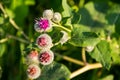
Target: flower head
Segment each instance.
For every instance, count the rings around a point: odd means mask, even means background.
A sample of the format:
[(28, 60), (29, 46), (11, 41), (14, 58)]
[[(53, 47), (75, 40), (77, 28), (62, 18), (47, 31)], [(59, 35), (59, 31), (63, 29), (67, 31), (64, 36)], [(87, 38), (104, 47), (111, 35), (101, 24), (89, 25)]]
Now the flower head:
[(39, 63), (38, 58), (38, 52), (36, 50), (32, 50), (27, 56), (27, 58), (28, 64), (33, 62), (34, 63)]
[(54, 22), (59, 23), (61, 21), (62, 17), (60, 13), (59, 12), (55, 12), (52, 19)]
[(41, 18), (38, 20), (36, 20), (36, 22), (34, 26), (35, 30), (38, 32), (48, 31), (52, 28), (51, 21), (49, 19), (45, 18)]
[(53, 17), (53, 11), (50, 9), (46, 9), (48, 10), (44, 10), (43, 13), (43, 17), (48, 19), (52, 19)]
[(49, 49), (53, 46), (51, 37), (47, 34), (43, 34), (38, 37), (36, 42), (39, 48), (42, 49)]
[(39, 55), (38, 60), (39, 60), (41, 64), (46, 65), (48, 65), (53, 62), (54, 56), (53, 52), (50, 50), (46, 51), (41, 51)]
[(32, 64), (28, 66), (27, 70), (27, 74), (30, 79), (35, 79), (39, 77), (41, 73), (41, 70), (38, 65), (34, 64)]

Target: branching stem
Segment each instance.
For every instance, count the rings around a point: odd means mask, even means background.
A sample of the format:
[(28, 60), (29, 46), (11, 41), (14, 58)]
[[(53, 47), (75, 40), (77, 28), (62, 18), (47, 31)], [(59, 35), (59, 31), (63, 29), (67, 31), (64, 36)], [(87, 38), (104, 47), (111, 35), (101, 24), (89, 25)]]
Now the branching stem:
[(70, 79), (71, 79), (85, 72), (89, 70), (100, 68), (103, 66), (99, 63), (95, 63), (93, 64), (89, 64), (75, 71), (70, 75)]

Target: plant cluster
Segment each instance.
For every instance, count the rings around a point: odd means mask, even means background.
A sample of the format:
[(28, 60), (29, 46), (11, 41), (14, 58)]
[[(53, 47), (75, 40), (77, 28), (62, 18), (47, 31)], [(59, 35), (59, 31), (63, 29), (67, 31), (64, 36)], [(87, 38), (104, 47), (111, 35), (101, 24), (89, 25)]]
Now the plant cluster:
[[(10, 0), (2, 0), (0, 3), (0, 61), (0, 78), (4, 80), (12, 79), (13, 80), (24, 80), (28, 77), (28, 80), (70, 80), (110, 80), (120, 80), (119, 73), (120, 73), (116, 66), (120, 67), (119, 66), (120, 62), (120, 34), (119, 30), (120, 20), (120, 5), (115, 3), (108, 0), (102, 1), (106, 3), (99, 2), (92, 0), (91, 1), (87, 0), (56, 0), (17, 0), (19, 1), (13, 0), (9, 1)], [(45, 11), (43, 5), (47, 6)], [(85, 72), (85, 75), (79, 75)], [(34, 18), (40, 16), (39, 18)], [(7, 68), (10, 67), (11, 69)], [(12, 47), (15, 46), (15, 48)], [(34, 7), (34, 12), (33, 10)]]

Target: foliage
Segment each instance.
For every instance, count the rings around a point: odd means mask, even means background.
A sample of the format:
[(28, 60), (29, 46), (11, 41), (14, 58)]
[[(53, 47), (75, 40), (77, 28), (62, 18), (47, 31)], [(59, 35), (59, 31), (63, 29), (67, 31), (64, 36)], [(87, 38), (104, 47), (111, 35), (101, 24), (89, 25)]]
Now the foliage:
[[(120, 4), (119, 0), (102, 0), (104, 1), (98, 0), (0, 0), (0, 79), (3, 80), (26, 80), (27, 78), (26, 71), (26, 67), (25, 63), (26, 63), (25, 57), (30, 51), (31, 50), (35, 50), (40, 51), (35, 43), (35, 42), (37, 38), (41, 33), (37, 33), (34, 29), (35, 19), (40, 17), (45, 9), (51, 9), (55, 12), (60, 12), (62, 15), (62, 21), (59, 23), (55, 23), (53, 29), (49, 33), (47, 32), (51, 37), (53, 40), (54, 47), (53, 45), (52, 50), (55, 54), (56, 55), (53, 63), (49, 65), (45, 66), (39, 66), (42, 67), (42, 71), (41, 75), (37, 80), (92, 80), (120, 80), (120, 70), (118, 70), (120, 66), (120, 10)], [(60, 31), (65, 31), (68, 35), (69, 36), (69, 40), (62, 45), (58, 42), (62, 37), (64, 34)], [(79, 75), (74, 74), (77, 76), (71, 77), (78, 68), (82, 69), (86, 69), (88, 71), (83, 71), (81, 74), (79, 70), (78, 71)], [(89, 52), (85, 51), (85, 49), (89, 46), (91, 46), (95, 48), (93, 50)], [(101, 68), (102, 69), (97, 69), (97, 68)]]

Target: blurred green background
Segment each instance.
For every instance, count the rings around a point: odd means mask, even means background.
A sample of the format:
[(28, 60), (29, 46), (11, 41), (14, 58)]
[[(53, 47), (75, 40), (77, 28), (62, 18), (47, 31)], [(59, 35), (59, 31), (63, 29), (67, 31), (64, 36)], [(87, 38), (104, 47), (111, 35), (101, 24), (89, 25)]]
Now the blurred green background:
[[(0, 4), (1, 4), (5, 11), (5, 14), (0, 8), (0, 80), (25, 80), (27, 79), (26, 74), (22, 60), (23, 55), (22, 54), (23, 50), (29, 45), (28, 41), (35, 41), (35, 40), (38, 35), (35, 31), (34, 28), (34, 20), (42, 15), (43, 10), (48, 9), (52, 9), (55, 11), (61, 12), (63, 11), (62, 4), (62, 0), (0, 0)], [(96, 6), (96, 10), (101, 13), (106, 14), (107, 9), (116, 6), (120, 6), (120, 0), (67, 0), (68, 3), (71, 8), (76, 12), (78, 11), (79, 13), (83, 15), (83, 20), (82, 18), (80, 24), (88, 26), (94, 26), (96, 31), (96, 26), (101, 25), (100, 21), (104, 23), (104, 20), (100, 19), (96, 22), (92, 21), (91, 17), (93, 16), (88, 14), (91, 10), (91, 6), (89, 10), (85, 10), (84, 7), (85, 5), (91, 3), (89, 2), (93, 2)], [(119, 57), (117, 56), (116, 64), (113, 64), (110, 70), (111, 71), (109, 71), (105, 69), (97, 69), (86, 72), (72, 79), (73, 80), (97, 80), (99, 75), (100, 78), (101, 77), (106, 77), (103, 79), (98, 79), (101, 80), (120, 80), (120, 69), (119, 71), (120, 66), (119, 62), (120, 56), (119, 54)], [(63, 47), (59, 46), (52, 50), (56, 50), (64, 55), (65, 55), (78, 59), (80, 59), (81, 54), (78, 54), (81, 48), (75, 48), (71, 45), (67, 44), (66, 43)], [(110, 24), (114, 24), (115, 26), (115, 32), (112, 32), (113, 31), (111, 27), (112, 36), (113, 35), (117, 40), (117, 43), (120, 44), (120, 18), (119, 16), (120, 14), (110, 14), (111, 17), (108, 22)], [(57, 57), (56, 57), (55, 61), (62, 63), (66, 65), (71, 72), (77, 70), (80, 66), (74, 64), (66, 61)], [(12, 19), (13, 19), (20, 28), (12, 27), (14, 26), (10, 23), (14, 23), (9, 20)], [(117, 12), (120, 13), (120, 7), (116, 8), (112, 8), (114, 9), (109, 11), (113, 12)], [(94, 62), (94, 61), (88, 54), (87, 57), (89, 62)], [(105, 15), (102, 16), (98, 14), (98, 17), (101, 18)], [(28, 37), (28, 38), (24, 35), (23, 30)], [(97, 5), (98, 3), (101, 7), (99, 7)], [(110, 4), (110, 6), (105, 6), (108, 4)], [(74, 22), (78, 19), (76, 19), (72, 22)], [(116, 21), (116, 16), (118, 16)], [(95, 15), (96, 15), (96, 13), (92, 14)], [(7, 14), (8, 16), (5, 15)]]

